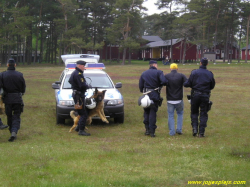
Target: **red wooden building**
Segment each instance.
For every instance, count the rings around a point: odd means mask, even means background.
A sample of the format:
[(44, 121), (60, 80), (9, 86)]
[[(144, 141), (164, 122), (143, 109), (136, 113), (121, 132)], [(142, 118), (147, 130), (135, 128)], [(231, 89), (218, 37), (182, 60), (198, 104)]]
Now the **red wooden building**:
[[(176, 39), (168, 40), (163, 40), (158, 36), (141, 36), (146, 42), (142, 45), (142, 49), (138, 50), (132, 51), (131, 55), (131, 59), (143, 59), (147, 60), (152, 59), (160, 60), (165, 59), (166, 55), (174, 61), (180, 61), (183, 59), (183, 55), (185, 55), (185, 61), (195, 61), (196, 58), (201, 59), (201, 51), (197, 45), (186, 42), (182, 39)], [(104, 45), (102, 52), (102, 59), (122, 59), (123, 53), (122, 51), (119, 51), (119, 45)], [(224, 51), (224, 47), (222, 44), (218, 44), (215, 51), (216, 55), (215, 59), (223, 59), (225, 54)], [(239, 49), (237, 45), (233, 45), (231, 50), (229, 50), (229, 58), (237, 59), (240, 54)], [(205, 48), (203, 53), (208, 52), (213, 52), (215, 49), (210, 50)], [(126, 59), (129, 59), (129, 54), (127, 49), (126, 55)], [(171, 46), (172, 44), (173, 55), (171, 57)], [(250, 44), (249, 46), (249, 60), (250, 58)], [(243, 52), (242, 54), (242, 60), (243, 58)], [(186, 51), (184, 54), (184, 49)]]
[(242, 58), (242, 60), (245, 60), (246, 58), (246, 53), (247, 51), (247, 60), (250, 60), (250, 45), (248, 45), (248, 52), (247, 50), (246, 52), (246, 47), (242, 48), (241, 52)]
[[(167, 56), (166, 55), (174, 61), (179, 61), (183, 59), (183, 55), (185, 54), (185, 59), (186, 61), (191, 60), (195, 60), (196, 58), (196, 45), (186, 42), (185, 42), (181, 39), (172, 39), (172, 44), (173, 56), (171, 56), (171, 40), (170, 40), (151, 42), (147, 44), (147, 48), (143, 50), (142, 51), (142, 58), (148, 59), (149, 58), (157, 59), (164, 58)], [(186, 51), (184, 54), (184, 49), (186, 49)]]

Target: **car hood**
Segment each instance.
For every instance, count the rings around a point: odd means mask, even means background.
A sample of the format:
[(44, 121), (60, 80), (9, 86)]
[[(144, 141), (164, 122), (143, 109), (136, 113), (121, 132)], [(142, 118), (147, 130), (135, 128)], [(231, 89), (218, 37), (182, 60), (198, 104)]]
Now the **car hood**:
[[(104, 99), (108, 100), (119, 99), (123, 99), (123, 98), (119, 90), (115, 89), (97, 89), (100, 91), (106, 90), (105, 96)], [(62, 89), (64, 90), (59, 90), (57, 93), (59, 102), (61, 100), (73, 100), (72, 95), (72, 90), (70, 89)], [(86, 97), (88, 98), (92, 96), (94, 91), (95, 91), (94, 87), (93, 89), (88, 89), (86, 93), (85, 94)]]

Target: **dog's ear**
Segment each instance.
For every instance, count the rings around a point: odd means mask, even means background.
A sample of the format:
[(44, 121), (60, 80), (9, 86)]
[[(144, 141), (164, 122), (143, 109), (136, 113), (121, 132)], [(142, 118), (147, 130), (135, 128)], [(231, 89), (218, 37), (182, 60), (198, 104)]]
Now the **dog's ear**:
[(103, 93), (103, 97), (104, 97), (107, 90), (103, 90), (102, 93)]
[(99, 93), (98, 92), (97, 88), (95, 88), (95, 94)]

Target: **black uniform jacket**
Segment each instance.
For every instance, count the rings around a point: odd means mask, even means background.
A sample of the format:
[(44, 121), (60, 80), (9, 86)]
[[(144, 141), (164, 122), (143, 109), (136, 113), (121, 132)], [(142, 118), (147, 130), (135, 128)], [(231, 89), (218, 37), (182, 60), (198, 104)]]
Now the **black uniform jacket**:
[(74, 72), (71, 75), (70, 80), (69, 78), (69, 83), (72, 85), (72, 89), (75, 90), (80, 91), (81, 93), (81, 97), (84, 97), (85, 95), (86, 90), (89, 88), (83, 75), (83, 71), (77, 67), (76, 67)]
[(7, 71), (2, 72), (0, 75), (0, 87), (3, 88), (4, 92), (4, 103), (7, 104), (15, 104), (13, 103), (19, 104), (23, 103), (22, 96), (25, 93), (26, 87), (25, 81), (22, 73), (15, 71), (15, 67), (8, 67)]
[[(163, 71), (159, 70), (156, 68), (152, 66), (147, 70), (143, 72), (140, 78), (139, 82), (139, 86), (140, 92), (143, 92), (144, 87), (145, 88), (150, 89), (154, 89), (162, 86), (166, 86), (168, 84), (168, 80), (164, 77)], [(152, 91), (152, 92), (148, 94), (151, 100), (158, 101), (160, 98), (160, 94), (157, 92), (159, 91)]]
[(202, 66), (201, 64), (200, 68), (192, 71), (190, 76), (188, 80), (184, 83), (184, 87), (191, 87), (193, 91), (197, 91), (202, 93), (206, 93), (209, 94), (211, 89), (212, 90), (215, 86), (215, 82), (214, 77), (212, 72), (207, 70), (206, 66)]

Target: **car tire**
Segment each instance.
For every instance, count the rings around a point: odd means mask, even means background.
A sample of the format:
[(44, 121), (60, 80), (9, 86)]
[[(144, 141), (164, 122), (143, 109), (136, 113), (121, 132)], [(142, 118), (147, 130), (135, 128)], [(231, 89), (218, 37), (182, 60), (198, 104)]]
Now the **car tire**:
[(57, 107), (56, 108), (56, 123), (59, 124), (64, 124), (65, 123), (65, 119), (60, 117), (58, 114)]
[(116, 117), (114, 118), (114, 122), (117, 123), (124, 123), (124, 114), (121, 115), (123, 116)]

